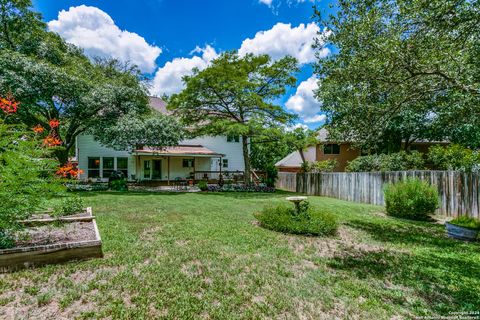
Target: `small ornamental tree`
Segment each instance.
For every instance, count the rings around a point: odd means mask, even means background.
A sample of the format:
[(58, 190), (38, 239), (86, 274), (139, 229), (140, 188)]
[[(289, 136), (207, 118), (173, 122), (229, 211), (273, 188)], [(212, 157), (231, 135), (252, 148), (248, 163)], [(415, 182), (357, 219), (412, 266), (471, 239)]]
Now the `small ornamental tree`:
[(0, 119), (0, 204), (0, 248), (13, 246), (13, 232), (21, 227), (20, 220), (27, 219), (42, 203), (47, 197), (61, 191), (60, 182), (53, 174), (57, 165), (55, 161), (47, 158), (47, 150), (35, 133), (19, 125), (5, 124), (14, 113), (13, 109), (4, 107), (8, 105), (20, 106), (11, 98), (0, 98), (3, 115)]

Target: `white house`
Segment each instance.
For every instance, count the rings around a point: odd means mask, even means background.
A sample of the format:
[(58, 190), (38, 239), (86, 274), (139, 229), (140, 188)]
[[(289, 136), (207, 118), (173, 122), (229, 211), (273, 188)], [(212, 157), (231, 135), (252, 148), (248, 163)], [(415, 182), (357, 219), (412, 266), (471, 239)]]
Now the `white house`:
[[(216, 181), (221, 173), (225, 177), (238, 178), (243, 177), (244, 169), (244, 163), (241, 137), (235, 136), (228, 137), (224, 136), (206, 136), (181, 141), (178, 146), (165, 148), (161, 150), (145, 147), (141, 149), (129, 151), (119, 151), (103, 146), (90, 135), (78, 135), (76, 142), (76, 155), (78, 166), (83, 172), (80, 176), (80, 180), (98, 180), (107, 181), (111, 173), (117, 170), (122, 171), (129, 180), (168, 182), (180, 179), (192, 179), (199, 180), (205, 178)], [(151, 108), (168, 115), (165, 104), (161, 99), (152, 97), (150, 101)]]

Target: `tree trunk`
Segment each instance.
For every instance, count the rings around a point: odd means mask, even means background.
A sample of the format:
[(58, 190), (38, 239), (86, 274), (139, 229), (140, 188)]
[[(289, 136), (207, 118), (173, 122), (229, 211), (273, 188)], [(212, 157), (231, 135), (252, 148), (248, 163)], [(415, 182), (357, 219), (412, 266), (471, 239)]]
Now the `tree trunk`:
[(251, 172), (250, 157), (248, 145), (248, 137), (246, 136), (242, 136), (242, 144), (244, 161), (245, 171), (245, 181), (248, 185), (251, 181)]
[(68, 161), (70, 148), (61, 148), (63, 149), (56, 150), (54, 153), (58, 161), (61, 166), (65, 165)]
[(298, 151), (301, 157), (302, 161), (303, 165), (304, 164), (306, 163), (306, 159), (305, 158), (303, 149), (299, 149)]

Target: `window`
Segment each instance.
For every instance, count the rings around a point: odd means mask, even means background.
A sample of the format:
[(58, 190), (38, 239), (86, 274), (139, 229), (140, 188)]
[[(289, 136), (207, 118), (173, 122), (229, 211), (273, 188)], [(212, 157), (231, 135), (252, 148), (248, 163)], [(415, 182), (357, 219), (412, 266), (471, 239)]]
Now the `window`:
[(103, 178), (109, 178), (114, 170), (114, 158), (112, 157), (105, 157), (104, 156), (102, 165), (103, 169)]
[(227, 142), (239, 142), (239, 136), (237, 135), (227, 135)]
[(151, 164), (150, 160), (145, 160), (144, 163), (144, 178), (149, 179), (150, 179), (151, 175)]
[(340, 145), (336, 144), (328, 144), (324, 145), (324, 154), (340, 154)]
[(100, 158), (98, 157), (88, 157), (88, 178), (99, 178), (100, 176)]
[(194, 159), (183, 159), (183, 168), (192, 168), (194, 165)]
[(117, 171), (119, 171), (123, 172), (124, 176), (128, 179), (128, 158), (124, 157), (120, 158), (121, 157), (117, 158)]
[(224, 168), (228, 168), (228, 159), (222, 159), (222, 167)]

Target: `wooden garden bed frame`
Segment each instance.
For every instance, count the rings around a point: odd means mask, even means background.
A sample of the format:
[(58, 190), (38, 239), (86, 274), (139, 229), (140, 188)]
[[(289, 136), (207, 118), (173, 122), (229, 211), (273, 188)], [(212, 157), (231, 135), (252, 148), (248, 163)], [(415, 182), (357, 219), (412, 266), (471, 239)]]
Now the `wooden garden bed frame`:
[(95, 218), (92, 214), (92, 210), (90, 206), (87, 210), (88, 216), (78, 217), (69, 217), (27, 220), (22, 222), (27, 226), (47, 224), (59, 221), (64, 223), (81, 222), (85, 222), (92, 221), (95, 233), (95, 240), (77, 241), (57, 244), (41, 245), (28, 247), (4, 249), (0, 251), (0, 273), (10, 272), (26, 268), (36, 267), (51, 264), (56, 264), (74, 260), (83, 260), (93, 258), (102, 258), (103, 256), (101, 239)]

